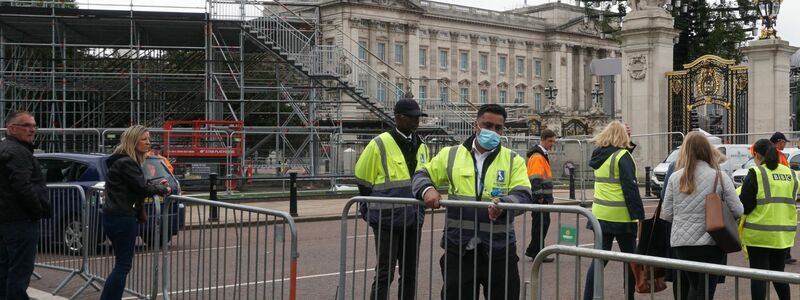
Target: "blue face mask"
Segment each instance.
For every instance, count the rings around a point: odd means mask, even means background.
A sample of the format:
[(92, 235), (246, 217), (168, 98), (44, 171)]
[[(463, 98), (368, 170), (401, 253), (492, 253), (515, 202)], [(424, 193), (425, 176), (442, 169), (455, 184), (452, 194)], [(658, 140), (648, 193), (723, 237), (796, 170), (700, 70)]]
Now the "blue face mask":
[(483, 148), (490, 151), (494, 149), (499, 146), (500, 142), (500, 136), (496, 132), (486, 129), (481, 129), (477, 136), (478, 144)]

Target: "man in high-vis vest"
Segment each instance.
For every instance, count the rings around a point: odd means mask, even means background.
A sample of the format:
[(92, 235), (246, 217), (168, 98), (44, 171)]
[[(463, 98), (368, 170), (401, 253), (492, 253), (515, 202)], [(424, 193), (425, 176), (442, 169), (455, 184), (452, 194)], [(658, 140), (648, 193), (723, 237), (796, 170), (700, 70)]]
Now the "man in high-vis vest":
[[(741, 189), (740, 199), (744, 208), (744, 222), (741, 239), (747, 251), (751, 268), (784, 271), (786, 253), (794, 244), (796, 234), (797, 218), (796, 198), (800, 184), (795, 172), (788, 167), (780, 164), (774, 146), (768, 141), (764, 139), (755, 142), (754, 149), (756, 166), (752, 167), (743, 181)], [(765, 281), (751, 280), (751, 299), (764, 299), (769, 292)], [(790, 289), (787, 284), (779, 283), (773, 283), (779, 299), (790, 299)]]
[[(485, 104), (479, 108), (474, 129), (476, 133), (460, 145), (444, 148), (415, 174), (413, 180), (413, 190), (416, 197), (423, 200), (427, 207), (438, 208), (442, 198), (436, 187), (448, 186), (448, 200), (477, 201), (500, 203), (531, 203), (531, 191), (524, 158), (502, 145), (500, 137), (504, 132), (507, 113), (502, 106), (495, 104)], [(502, 211), (495, 206), (484, 208), (448, 207), (444, 232), (441, 244), (446, 253), (439, 259), (444, 285), (441, 295), (443, 299), (479, 299), (481, 285), (485, 299), (519, 299), (520, 281), (513, 219), (515, 213)]]
[[(556, 137), (555, 132), (549, 129), (545, 129), (541, 132), (539, 144), (530, 149), (528, 153), (527, 173), (531, 184), (534, 204), (551, 204), (554, 202), (553, 193), (553, 178), (549, 160), (548, 151), (552, 150), (555, 143)], [(534, 258), (544, 246), (544, 240), (550, 225), (550, 213), (540, 212), (531, 212), (532, 218), (531, 240), (525, 252), (526, 257)], [(543, 262), (551, 262), (555, 259), (551, 257), (546, 257)]]
[[(429, 150), (415, 132), (418, 127), (420, 116), (425, 116), (416, 101), (411, 99), (401, 99), (396, 104), (394, 109), (396, 128), (388, 132), (384, 132), (370, 142), (360, 156), (355, 167), (355, 174), (358, 184), (359, 192), (363, 196), (413, 198), (411, 176), (425, 163), (429, 161)], [(380, 203), (361, 203), (360, 208), (361, 215), (372, 228), (376, 241), (376, 249), (378, 261), (369, 299), (387, 299), (394, 273), (395, 265), (399, 265), (399, 299), (416, 299), (416, 280), (420, 232), (425, 209), (416, 205), (412, 206)]]

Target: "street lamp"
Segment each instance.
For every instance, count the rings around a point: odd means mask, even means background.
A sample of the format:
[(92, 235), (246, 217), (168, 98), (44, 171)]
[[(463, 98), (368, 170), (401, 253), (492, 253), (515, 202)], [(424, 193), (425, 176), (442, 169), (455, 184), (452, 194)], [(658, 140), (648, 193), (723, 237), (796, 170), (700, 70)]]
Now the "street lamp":
[(553, 77), (549, 78), (547, 82), (547, 87), (543, 90), (545, 91), (549, 106), (554, 106), (556, 105), (555, 101), (554, 101), (558, 94), (558, 88), (555, 87)]
[(595, 82), (594, 87), (591, 93), (594, 102), (593, 103), (592, 109), (590, 110), (590, 114), (593, 115), (603, 115), (604, 113), (603, 104), (602, 106), (603, 97), (604, 93), (600, 88), (599, 82)]
[(779, 13), (782, 0), (755, 0), (756, 5), (758, 9), (759, 15), (761, 16), (762, 24), (761, 35), (760, 33), (759, 39), (773, 39), (777, 38), (775, 27), (778, 13)]

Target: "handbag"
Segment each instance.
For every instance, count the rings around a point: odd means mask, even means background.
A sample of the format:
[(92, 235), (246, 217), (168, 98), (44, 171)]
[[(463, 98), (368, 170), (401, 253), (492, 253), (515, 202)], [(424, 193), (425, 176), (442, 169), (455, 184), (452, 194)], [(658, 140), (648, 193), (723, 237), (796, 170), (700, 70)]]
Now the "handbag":
[(717, 175), (714, 184), (714, 191), (710, 194), (706, 196), (705, 207), (705, 229), (721, 249), (726, 253), (730, 253), (742, 251), (738, 229), (738, 222), (720, 194), (717, 193), (717, 185), (720, 180), (721, 172), (717, 170)]
[[(664, 257), (668, 257), (670, 228), (670, 223), (660, 219), (660, 214), (662, 207), (663, 199), (661, 199), (655, 213), (651, 219), (644, 220), (641, 227), (642, 231), (639, 238), (639, 243), (637, 247), (637, 254)], [(667, 288), (665, 277), (666, 273), (664, 269), (631, 263), (631, 268), (634, 275), (635, 283), (635, 291), (638, 293), (653, 293), (661, 291)]]

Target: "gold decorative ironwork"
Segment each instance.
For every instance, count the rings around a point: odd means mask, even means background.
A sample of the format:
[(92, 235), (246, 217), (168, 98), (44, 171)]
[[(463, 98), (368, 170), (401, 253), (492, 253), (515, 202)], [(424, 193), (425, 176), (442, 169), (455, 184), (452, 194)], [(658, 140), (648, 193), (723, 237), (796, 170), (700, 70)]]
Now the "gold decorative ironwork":
[[(669, 98), (668, 109), (669, 113), (668, 120), (671, 131), (687, 132), (693, 128), (689, 116), (694, 112), (704, 112), (697, 110), (708, 105), (713, 105), (718, 112), (713, 114), (709, 112), (705, 119), (716, 123), (709, 123), (710, 128), (719, 130), (723, 133), (739, 133), (746, 130), (747, 126), (747, 110), (746, 112), (748, 70), (746, 66), (736, 66), (735, 61), (725, 59), (712, 55), (705, 55), (690, 63), (683, 65), (684, 69), (667, 72)], [(678, 144), (672, 143), (673, 148)]]

